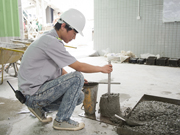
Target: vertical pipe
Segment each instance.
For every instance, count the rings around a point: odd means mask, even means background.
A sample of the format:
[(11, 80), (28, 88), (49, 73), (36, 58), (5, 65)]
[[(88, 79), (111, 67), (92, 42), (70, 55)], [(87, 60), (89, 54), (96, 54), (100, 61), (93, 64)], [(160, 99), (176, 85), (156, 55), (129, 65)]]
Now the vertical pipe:
[(24, 22), (23, 15), (22, 2), (21, 0), (18, 0), (18, 6), (19, 20), (20, 34), (20, 39), (24, 39)]
[(138, 0), (138, 16), (140, 16), (140, 0)]

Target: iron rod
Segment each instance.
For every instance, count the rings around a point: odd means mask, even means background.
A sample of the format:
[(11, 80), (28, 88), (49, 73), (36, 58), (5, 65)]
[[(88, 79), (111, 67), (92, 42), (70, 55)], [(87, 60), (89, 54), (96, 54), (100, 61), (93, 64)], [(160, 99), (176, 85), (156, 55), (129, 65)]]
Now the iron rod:
[[(110, 90), (111, 78), (111, 73), (108, 73), (108, 93), (110, 96)], [(111, 64), (111, 61), (108, 61), (108, 64)]]

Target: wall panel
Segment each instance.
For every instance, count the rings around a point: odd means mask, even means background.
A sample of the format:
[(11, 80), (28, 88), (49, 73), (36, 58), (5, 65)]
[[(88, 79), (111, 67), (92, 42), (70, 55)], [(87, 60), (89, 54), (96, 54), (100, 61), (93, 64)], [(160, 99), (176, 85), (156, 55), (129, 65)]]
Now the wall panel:
[(140, 15), (141, 19), (137, 21), (138, 11), (138, 0), (94, 0), (94, 49), (100, 52), (108, 48), (112, 51), (110, 52), (118, 53), (122, 50), (131, 51), (139, 57), (140, 55), (145, 53), (160, 54), (161, 56), (172, 57), (180, 58), (180, 22), (163, 23), (163, 0), (140, 0)]
[(19, 8), (21, 1), (19, 0), (0, 0), (0, 41), (7, 42), (9, 42), (10, 38), (16, 37), (20, 37), (21, 36), (20, 31), (20, 23), (22, 26), (22, 15), (20, 15), (20, 18), (19, 15), (20, 14), (22, 13), (20, 11), (19, 13), (20, 7)]

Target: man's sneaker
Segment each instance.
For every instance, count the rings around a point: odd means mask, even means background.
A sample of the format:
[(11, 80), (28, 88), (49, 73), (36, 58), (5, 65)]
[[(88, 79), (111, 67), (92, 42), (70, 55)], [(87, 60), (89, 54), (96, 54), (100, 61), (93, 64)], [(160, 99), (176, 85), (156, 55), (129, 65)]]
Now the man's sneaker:
[(67, 121), (59, 122), (55, 120), (54, 119), (53, 127), (54, 129), (63, 130), (69, 130), (74, 131), (82, 129), (86, 126), (85, 125), (84, 123), (79, 123), (74, 121), (70, 119)]
[(45, 116), (45, 112), (41, 109), (37, 108), (33, 109), (28, 107), (28, 108), (40, 121), (44, 123), (51, 122), (52, 121), (52, 117), (47, 117)]

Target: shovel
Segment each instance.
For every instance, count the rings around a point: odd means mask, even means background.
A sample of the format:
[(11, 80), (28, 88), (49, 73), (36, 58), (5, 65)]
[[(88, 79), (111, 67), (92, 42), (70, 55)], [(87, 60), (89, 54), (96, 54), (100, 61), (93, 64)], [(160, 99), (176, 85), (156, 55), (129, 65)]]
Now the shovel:
[(134, 121), (123, 118), (116, 114), (115, 113), (115, 117), (122, 120), (123, 121), (128, 125), (131, 126), (141, 126), (145, 124), (146, 123), (138, 122)]

